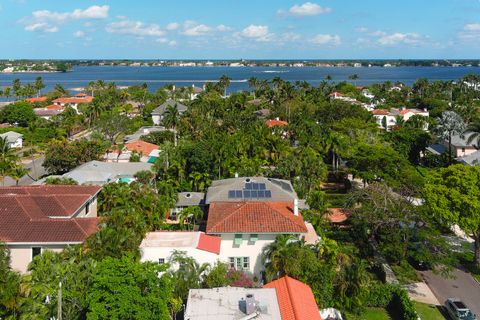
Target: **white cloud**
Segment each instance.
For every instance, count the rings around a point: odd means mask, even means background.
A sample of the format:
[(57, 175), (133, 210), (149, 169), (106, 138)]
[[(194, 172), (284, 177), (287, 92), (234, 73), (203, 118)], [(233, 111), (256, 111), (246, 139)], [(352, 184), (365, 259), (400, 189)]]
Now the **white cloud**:
[(74, 32), (73, 36), (76, 38), (84, 38), (85, 36), (85, 32), (79, 30), (79, 31)]
[(469, 31), (480, 31), (480, 23), (471, 23), (473, 24), (468, 24), (464, 26), (464, 30)]
[(52, 26), (48, 25), (50, 24), (38, 22), (40, 23), (33, 23), (26, 26), (25, 25), (25, 30), (31, 32), (44, 32), (51, 33), (58, 32), (58, 27), (54, 26)]
[(155, 24), (146, 24), (142, 22), (138, 21), (124, 20), (122, 20), (111, 23), (107, 25), (106, 30), (108, 33), (126, 34), (141, 36), (161, 37), (165, 35), (165, 31), (161, 29), (159, 25)]
[(170, 31), (177, 30), (180, 26), (180, 24), (175, 22), (171, 22), (173, 23), (169, 23), (166, 27), (166, 29)]
[(216, 29), (217, 31), (224, 32), (231, 31), (234, 29), (230, 27), (222, 24), (221, 24), (217, 26)]
[[(307, 2), (301, 5), (295, 5), (290, 8), (289, 11), (290, 14), (296, 16), (312, 16), (329, 13), (333, 10), (332, 9), (327, 7), (323, 7), (315, 3), (309, 2)], [(284, 12), (284, 11), (280, 9), (279, 14), (285, 13)]]
[(212, 31), (212, 28), (209, 27), (203, 24), (197, 24), (196, 22), (192, 21), (186, 21), (184, 24), (184, 28), (182, 34), (186, 35), (187, 36), (200, 36), (205, 35)]
[(397, 33), (389, 34), (384, 34), (379, 36), (378, 42), (382, 45), (395, 45), (403, 43), (406, 44), (416, 44), (421, 43), (421, 37), (419, 34), (415, 33), (405, 33), (395, 32)]
[(337, 35), (323, 34), (319, 34), (313, 38), (312, 37), (311, 42), (318, 45), (339, 45), (341, 42), (341, 38)]
[(360, 33), (364, 33), (368, 32), (369, 29), (366, 27), (357, 27), (355, 30), (355, 31)]
[(42, 10), (34, 11), (30, 17), (26, 17), (20, 20), (20, 23), (24, 24), (26, 31), (56, 32), (59, 30), (59, 25), (75, 20), (104, 19), (108, 17), (109, 9), (108, 5), (99, 6), (95, 5), (82, 10), (83, 9), (76, 9), (71, 12), (55, 12), (47, 10)]
[(260, 25), (249, 25), (249, 26), (243, 29), (240, 33), (241, 36), (259, 41), (270, 41), (273, 35), (269, 32), (269, 28), (268, 26)]

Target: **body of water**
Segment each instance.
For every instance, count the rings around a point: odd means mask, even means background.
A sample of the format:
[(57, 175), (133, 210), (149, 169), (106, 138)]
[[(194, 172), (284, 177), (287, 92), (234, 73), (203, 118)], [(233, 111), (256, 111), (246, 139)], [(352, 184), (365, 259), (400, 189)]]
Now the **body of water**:
[(114, 82), (120, 86), (129, 86), (147, 83), (152, 91), (172, 82), (178, 86), (189, 86), (194, 85), (200, 87), (206, 82), (216, 81), (223, 75), (227, 75), (232, 79), (229, 91), (234, 92), (248, 89), (247, 81), (251, 76), (260, 79), (271, 79), (275, 77), (280, 77), (285, 80), (293, 82), (298, 81), (307, 81), (316, 87), (329, 74), (335, 82), (348, 81), (350, 75), (357, 74), (359, 79), (354, 82), (358, 85), (367, 85), (389, 81), (395, 82), (399, 81), (409, 85), (413, 83), (419, 78), (426, 78), (432, 81), (437, 80), (458, 80), (467, 74), (480, 73), (480, 67), (395, 67), (387, 68), (379, 67), (363, 68), (343, 67), (304, 67), (300, 68), (288, 67), (157, 67), (99, 66), (79, 66), (74, 68), (72, 72), (62, 73), (28, 73), (8, 74), (0, 73), (0, 86), (11, 86), (13, 79), (20, 79), (23, 84), (33, 82), (37, 76), (41, 76), (45, 82), (47, 91), (52, 89), (55, 84), (60, 84), (71, 90), (85, 86), (91, 81), (102, 80), (106, 82)]

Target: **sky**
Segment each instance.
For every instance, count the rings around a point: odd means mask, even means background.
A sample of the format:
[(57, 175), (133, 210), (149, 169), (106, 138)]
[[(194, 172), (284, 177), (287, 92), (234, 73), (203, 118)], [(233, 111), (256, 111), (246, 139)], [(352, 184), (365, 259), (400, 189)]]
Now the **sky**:
[(32, 59), (401, 59), (463, 59), (480, 58), (480, 0), (410, 0), (396, 1), (374, 0), (321, 0), (301, 1), (279, 0), (155, 0), (118, 0), (112, 1), (90, 0), (65, 1), (55, 0), (0, 0), (0, 58), (5, 59), (27, 58)]

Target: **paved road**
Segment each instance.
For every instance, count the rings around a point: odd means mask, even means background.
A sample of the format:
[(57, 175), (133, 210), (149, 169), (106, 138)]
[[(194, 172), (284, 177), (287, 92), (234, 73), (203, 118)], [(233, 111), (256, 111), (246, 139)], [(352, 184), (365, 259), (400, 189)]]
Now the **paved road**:
[[(46, 174), (46, 172), (43, 166), (42, 165), (44, 160), (44, 156), (42, 156), (34, 160), (35, 167), (35, 171), (33, 168), (33, 163), (31, 162), (28, 163), (23, 166), (30, 172), (19, 180), (19, 185), (28, 185), (32, 184), (35, 180), (32, 179), (32, 177), (36, 179)], [(14, 180), (9, 177), (6, 177), (4, 183), (5, 186), (13, 186), (16, 184)]]
[(442, 305), (445, 301), (448, 298), (454, 297), (459, 298), (464, 301), (477, 316), (480, 316), (480, 284), (477, 283), (470, 274), (456, 268), (452, 273), (453, 278), (449, 279), (444, 278), (440, 275), (434, 274), (430, 271), (421, 272), (424, 279)]

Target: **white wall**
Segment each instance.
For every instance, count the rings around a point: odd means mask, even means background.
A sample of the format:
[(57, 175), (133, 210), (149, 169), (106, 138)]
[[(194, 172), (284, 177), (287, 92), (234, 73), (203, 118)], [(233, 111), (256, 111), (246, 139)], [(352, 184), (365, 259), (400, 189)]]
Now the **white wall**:
[[(187, 255), (195, 259), (200, 265), (204, 263), (208, 263), (213, 266), (219, 259), (220, 261), (220, 256), (214, 253), (209, 252), (190, 247), (191, 248), (181, 247), (177, 248), (159, 247), (144, 247), (140, 248), (141, 252), (141, 262), (149, 261), (154, 262), (159, 262), (159, 258), (163, 258), (167, 263), (174, 250), (185, 251)], [(175, 271), (176, 267), (171, 266)]]
[(264, 268), (262, 262), (262, 251), (265, 246), (275, 241), (277, 234), (258, 234), (258, 240), (254, 243), (249, 242), (250, 234), (243, 234), (243, 240), (241, 246), (236, 246), (234, 243), (235, 234), (221, 234), (222, 241), (221, 242), (221, 248), (220, 252), (221, 260), (228, 263), (229, 261), (229, 257), (249, 257), (250, 261), (250, 268), (249, 272), (253, 273), (257, 276), (260, 276), (261, 272)]
[(152, 115), (152, 120), (154, 125), (160, 125), (161, 121), (161, 116), (159, 115)]

